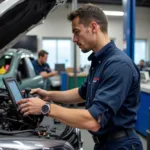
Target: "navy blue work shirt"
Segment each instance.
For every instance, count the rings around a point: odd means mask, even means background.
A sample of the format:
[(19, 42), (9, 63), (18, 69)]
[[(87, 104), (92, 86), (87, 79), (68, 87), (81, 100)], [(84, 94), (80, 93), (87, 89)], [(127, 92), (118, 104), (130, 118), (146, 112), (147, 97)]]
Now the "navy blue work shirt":
[(42, 72), (45, 72), (50, 73), (51, 71), (50, 66), (46, 63), (42, 65), (41, 66), (38, 62), (38, 60), (35, 60), (32, 62), (36, 75), (38, 75)]
[[(79, 94), (82, 98), (86, 100), (86, 108), (99, 124), (100, 122), (101, 129), (97, 132), (90, 132), (95, 135), (99, 136), (121, 128), (134, 128), (136, 120), (136, 115), (140, 102), (139, 98), (140, 90), (140, 77), (138, 68), (126, 54), (116, 47), (113, 41), (111, 41), (99, 51), (95, 54), (93, 53), (89, 56), (89, 60), (91, 60), (91, 67), (88, 75), (85, 81), (79, 89)], [(102, 117), (100, 121), (100, 116)]]

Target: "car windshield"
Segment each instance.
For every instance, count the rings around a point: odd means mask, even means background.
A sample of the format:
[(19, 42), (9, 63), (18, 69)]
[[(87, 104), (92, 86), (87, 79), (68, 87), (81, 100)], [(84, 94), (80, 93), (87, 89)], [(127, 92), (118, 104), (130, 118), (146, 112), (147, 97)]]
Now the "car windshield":
[(9, 55), (5, 55), (1, 57), (0, 60), (0, 75), (5, 74), (9, 71), (9, 67), (10, 67), (13, 56)]

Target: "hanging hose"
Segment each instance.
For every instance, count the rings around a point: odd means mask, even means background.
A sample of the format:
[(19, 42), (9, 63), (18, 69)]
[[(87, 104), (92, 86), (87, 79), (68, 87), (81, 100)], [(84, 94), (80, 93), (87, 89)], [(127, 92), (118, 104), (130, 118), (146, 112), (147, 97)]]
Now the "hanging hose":
[(0, 130), (0, 134), (6, 135), (10, 135), (23, 133), (28, 132), (32, 132), (36, 134), (37, 132), (34, 130), (29, 130), (15, 131), (8, 131)]

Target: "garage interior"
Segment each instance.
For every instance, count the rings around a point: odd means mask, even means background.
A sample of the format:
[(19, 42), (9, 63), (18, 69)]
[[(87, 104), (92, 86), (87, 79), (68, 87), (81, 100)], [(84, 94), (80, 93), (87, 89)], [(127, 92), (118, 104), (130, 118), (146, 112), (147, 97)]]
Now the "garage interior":
[[(13, 73), (17, 72), (16, 79), (21, 90), (27, 88), (41, 88), (53, 91), (63, 91), (75, 88), (80, 87), (86, 78), (88, 74), (91, 65), (87, 58), (91, 53), (91, 51), (87, 53), (83, 53), (79, 47), (73, 43), (72, 38), (73, 34), (72, 32), (71, 23), (67, 19), (67, 15), (73, 10), (84, 4), (91, 3), (97, 5), (104, 10), (108, 18), (108, 34), (111, 40), (117, 45), (119, 49), (124, 50), (128, 49), (126, 52), (128, 56), (132, 59), (134, 63), (138, 66), (141, 60), (144, 61), (144, 69), (140, 71), (141, 78), (140, 81), (140, 98), (141, 102), (137, 116), (137, 120), (135, 128), (142, 142), (144, 150), (150, 150), (150, 100), (149, 102), (150, 96), (150, 31), (149, 27), (150, 21), (150, 0), (126, 0), (131, 4), (126, 5), (126, 9), (124, 9), (125, 5), (125, 0), (68, 0), (65, 4), (47, 15), (46, 19), (37, 26), (27, 32), (26, 35), (19, 38), (18, 42), (14, 43), (0, 58), (0, 74), (3, 77), (7, 76), (7, 72), (10, 72), (10, 66)], [(51, 71), (56, 71), (59, 73), (51, 77), (49, 81), (44, 80), (41, 84), (42, 77), (36, 75), (32, 63), (34, 60), (38, 59), (38, 52), (41, 50), (45, 50), (48, 54), (47, 62), (50, 67)], [(92, 150), (94, 146), (94, 142), (91, 135), (85, 130), (81, 130), (81, 135), (83, 142), (83, 150)], [(85, 109), (85, 103), (77, 105), (68, 105), (72, 108), (78, 108)], [(8, 42), (0, 38), (0, 48)], [(36, 78), (38, 85), (35, 87), (33, 78)], [(4, 87), (3, 83), (0, 80), (0, 88)], [(5, 34), (0, 28), (0, 33)]]

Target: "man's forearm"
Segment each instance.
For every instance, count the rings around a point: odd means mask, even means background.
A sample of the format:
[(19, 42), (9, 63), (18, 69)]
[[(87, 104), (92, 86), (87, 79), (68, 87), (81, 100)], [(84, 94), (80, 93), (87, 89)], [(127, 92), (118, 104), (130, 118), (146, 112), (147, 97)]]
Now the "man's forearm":
[(53, 72), (49, 72), (48, 74), (47, 72), (47, 78), (50, 77), (54, 76), (55, 74)]
[(66, 108), (53, 104), (51, 104), (51, 110), (49, 114), (49, 116), (58, 120), (65, 124), (66, 124), (72, 127), (76, 127), (77, 128), (90, 130), (96, 132), (100, 127), (99, 123), (96, 122), (96, 121), (91, 115), (88, 110), (76, 109), (72, 109)]
[(53, 76), (57, 74), (54, 72), (46, 73), (48, 72), (41, 72), (40, 75), (44, 78), (52, 77)]
[(64, 91), (48, 91), (47, 94), (49, 98), (49, 100), (56, 102), (58, 102), (68, 104), (76, 104), (84, 102), (84, 100), (80, 97), (78, 92), (78, 88), (75, 88), (75, 89)]

